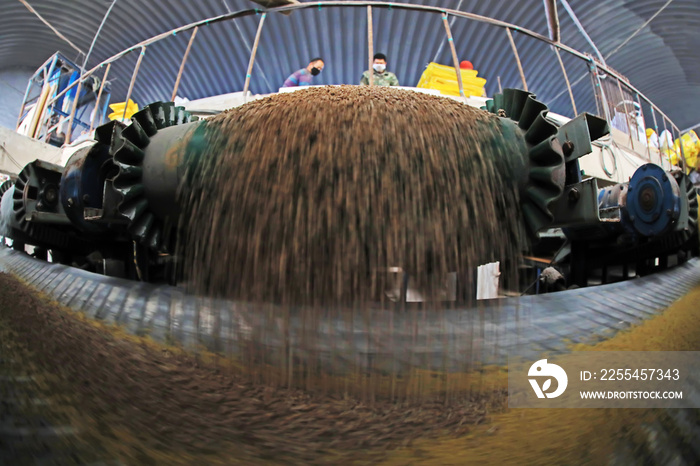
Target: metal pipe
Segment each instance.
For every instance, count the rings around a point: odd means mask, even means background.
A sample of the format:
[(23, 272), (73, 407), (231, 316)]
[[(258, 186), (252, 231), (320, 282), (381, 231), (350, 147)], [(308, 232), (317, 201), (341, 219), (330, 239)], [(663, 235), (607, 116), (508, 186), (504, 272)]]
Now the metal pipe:
[(373, 45), (372, 8), (369, 4), (367, 7), (367, 16), (368, 38), (368, 62), (369, 66), (368, 70), (369, 80), (369, 85), (370, 87), (374, 85), (374, 80), (373, 73), (374, 75), (373, 64)]
[(107, 68), (105, 70), (101, 84), (99, 89), (93, 116), (91, 120), (90, 129), (91, 133), (94, 127), (95, 120), (99, 111), (99, 106), (101, 99), (102, 93), (111, 67), (111, 63), (107, 64)]
[(195, 27), (189, 41), (181, 63), (176, 79), (171, 97), (171, 101), (174, 101), (177, 94), (177, 91), (179, 87), (180, 82), (191, 47), (198, 31), (198, 27)]
[[(662, 121), (664, 128), (664, 132), (666, 132), (668, 130), (666, 124), (666, 118), (664, 117), (662, 117)], [(673, 143), (673, 140), (671, 140), (671, 143)]]
[(686, 159), (680, 132), (678, 134), (678, 139), (680, 151), (680, 153), (683, 163), (683, 168), (682, 166), (683, 173), (688, 174), (689, 172), (688, 164)]
[(607, 123), (612, 126), (611, 119), (609, 110), (609, 106), (605, 92), (602, 85), (598, 71), (598, 65), (593, 61), (591, 61), (591, 67), (594, 74), (594, 79), (596, 80), (597, 86), (599, 90), (601, 98), (601, 102)]
[(654, 120), (654, 129), (657, 133), (658, 136), (659, 130), (658, 124), (657, 122), (655, 112), (653, 107), (651, 107), (653, 122)]
[[(28, 82), (27, 86), (20, 110), (16, 126), (16, 130), (18, 129), (23, 117), (24, 110), (26, 105), (28, 96), (33, 85), (36, 74), (34, 74)], [(49, 65), (49, 71), (48, 75), (49, 79), (52, 74), (58, 59), (58, 54), (54, 54), (53, 56), (48, 59), (41, 65), (40, 69), (42, 69), (46, 81), (46, 66)]]
[[(639, 94), (636, 94), (637, 102), (640, 108), (640, 113), (645, 127), (644, 129), (646, 130), (646, 123), (644, 117), (644, 113), (643, 108)], [(646, 146), (648, 159), (651, 163), (651, 153), (649, 145), (649, 142), (646, 136), (646, 131), (644, 133), (644, 142)]]
[[(444, 42), (441, 41), (437, 51), (432, 61), (437, 62), (439, 56), (444, 46)], [(462, 4), (464, 0), (460, 0), (455, 8), (456, 10), (460, 10)], [(449, 21), (450, 27), (454, 24), (456, 18), (454, 17)]]
[(247, 94), (253, 69), (256, 54), (260, 39), (263, 26), (267, 13), (263, 13), (260, 20), (254, 41), (253, 47), (251, 53), (248, 67), (244, 84), (243, 94), (244, 104), (247, 100)]
[(133, 89), (139, 69), (147, 47), (142, 47), (141, 51), (137, 60), (132, 76), (127, 95), (125, 101), (124, 111), (122, 116), (122, 120), (126, 119), (126, 114), (128, 109), (128, 105)]
[(524, 90), (528, 92), (528, 87), (526, 81), (524, 73), (518, 52), (510, 30), (510, 28), (506, 28), (506, 32), (514, 54), (520, 75)]
[(87, 54), (86, 53), (85, 58), (81, 67), (81, 72), (85, 72), (85, 67), (92, 52), (95, 44), (100, 33), (109, 15), (117, 1), (118, 0), (113, 0), (113, 1), (106, 12), (94, 37)]
[(459, 91), (461, 97), (466, 98), (464, 91), (460, 65), (453, 39), (450, 26), (447, 19), (447, 15), (445, 12), (442, 16), (443, 22), (450, 47), (458, 83)]
[(629, 112), (626, 98), (622, 88), (620, 80), (617, 80), (618, 87), (624, 108), (626, 118), (628, 127), (628, 134), (630, 138), (631, 147), (634, 151), (634, 138), (632, 134), (632, 125)]
[[(231, 21), (235, 27), (242, 42), (248, 50), (249, 54), (252, 50), (251, 45), (243, 33), (239, 24), (240, 23), (236, 21)], [(270, 88), (270, 92), (273, 92), (275, 88), (271, 85), (264, 71), (257, 62), (256, 65), (257, 71), (263, 79), (269, 90)], [(228, 11), (231, 12), (227, 4), (226, 6)]]
[(654, 131), (656, 132), (657, 138), (657, 150), (659, 158), (659, 165), (662, 166), (662, 154), (660, 146), (660, 140), (661, 142), (659, 129), (653, 105), (652, 107), (650, 107), (652, 115), (652, 117), (654, 125)]
[(77, 109), (77, 105), (80, 97), (80, 93), (82, 89), (82, 81), (78, 86), (76, 92), (73, 102), (69, 118), (68, 128), (65, 134), (65, 140), (64, 144), (70, 144), (71, 140), (72, 133), (72, 129), (74, 118), (75, 113)]
[(593, 41), (587, 33), (578, 19), (576, 15), (567, 0), (560, 0), (564, 8), (578, 29), (595, 52), (602, 64), (606, 65), (605, 59)]
[[(600, 86), (594, 74), (594, 69), (591, 61), (589, 64), (589, 71), (588, 75), (590, 78), (591, 87), (594, 94), (594, 101), (596, 106), (596, 110), (595, 114), (598, 115), (604, 114), (601, 111), (600, 107), (602, 103), (602, 99), (598, 99), (598, 92), (597, 90)], [(555, 97), (556, 98), (559, 96), (564, 94), (565, 90), (564, 90)]]
[(556, 0), (543, 0), (544, 8), (547, 19), (548, 30), (550, 35), (550, 39), (556, 42), (560, 42), (560, 27), (556, 3)]
[[(666, 123), (666, 118), (662, 116), (662, 122), (664, 127), (664, 131), (660, 134), (664, 134), (664, 141), (666, 137), (667, 128)], [(671, 147), (668, 149), (669, 151), (673, 149), (673, 136), (671, 132)], [(661, 150), (662, 142), (661, 137), (659, 137), (659, 144), (660, 152), (661, 154)], [(669, 164), (670, 162), (670, 156), (668, 156), (669, 160)]]
[(698, 123), (692, 126), (688, 127), (681, 131), (681, 133), (686, 133), (695, 129), (699, 127), (700, 127), (700, 123)]
[(37, 68), (37, 70), (42, 69), (51, 63), (52, 61), (57, 60), (59, 53), (60, 52), (56, 52), (56, 53), (47, 59), (41, 66)]
[(565, 81), (571, 101), (574, 114), (574, 116), (578, 115), (577, 109), (573, 93), (563, 61), (560, 55), (559, 51), (555, 46), (554, 50), (556, 55), (560, 66), (564, 76)]
[(18, 130), (23, 118), (23, 115), (27, 100), (27, 98), (31, 89), (33, 82), (33, 78), (31, 78), (28, 82), (19, 112), (15, 130)]

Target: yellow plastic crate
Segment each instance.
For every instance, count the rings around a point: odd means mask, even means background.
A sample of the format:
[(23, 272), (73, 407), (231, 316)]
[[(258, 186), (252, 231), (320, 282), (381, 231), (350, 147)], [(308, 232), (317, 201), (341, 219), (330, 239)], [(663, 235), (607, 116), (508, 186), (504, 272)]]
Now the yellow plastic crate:
[[(453, 95), (459, 95), (459, 87), (456, 78), (453, 73), (453, 77), (449, 79), (437, 77), (432, 77), (427, 80), (424, 87), (427, 88), (439, 90), (444, 94)], [(470, 79), (463, 79), (463, 88), (466, 95), (471, 95), (482, 96), (483, 91), (486, 80), (482, 78), (472, 78)]]
[[(423, 87), (419, 84), (425, 80), (432, 78), (430, 77), (452, 78), (456, 80), (455, 71), (454, 67), (431, 62), (423, 73), (417, 87)], [(478, 71), (473, 69), (462, 69), (461, 74), (463, 80), (475, 77), (478, 75)]]
[[(442, 94), (459, 96), (459, 89), (456, 75), (454, 67), (439, 64), (431, 62), (423, 73), (416, 87), (439, 90)], [(461, 74), (465, 95), (472, 96), (482, 96), (487, 79), (477, 77), (479, 71), (471, 69), (461, 69)]]

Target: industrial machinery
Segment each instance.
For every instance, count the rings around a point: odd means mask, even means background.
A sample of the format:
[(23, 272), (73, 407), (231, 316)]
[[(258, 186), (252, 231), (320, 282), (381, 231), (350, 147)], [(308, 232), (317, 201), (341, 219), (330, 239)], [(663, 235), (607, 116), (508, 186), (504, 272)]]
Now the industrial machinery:
[[(568, 285), (586, 286), (591, 272), (597, 268), (603, 274), (602, 283), (606, 283), (608, 268), (618, 265), (622, 270), (622, 279), (627, 278), (631, 267), (642, 276), (656, 267), (666, 268), (670, 256), (679, 261), (698, 253), (698, 200), (696, 191), (688, 176), (679, 169), (667, 172), (660, 166), (650, 163), (640, 166), (629, 181), (611, 186), (599, 186), (596, 177), (583, 178), (578, 159), (591, 152), (591, 142), (605, 135), (609, 130), (605, 121), (585, 113), (558, 129), (556, 137), (561, 144), (565, 168), (560, 191), (543, 203), (548, 209), (539, 209), (540, 222), (530, 228), (540, 232), (545, 228), (561, 227), (566, 239), (558, 242), (544, 241), (533, 246), (536, 253), (548, 257), (565, 271)], [(520, 90), (505, 90), (504, 95), (498, 95), (486, 105), (488, 110), (518, 121), (522, 129), (530, 125), (533, 97)], [(532, 218), (533, 214), (525, 209), (525, 219)]]
[[(405, 216), (416, 222), (394, 222), (402, 209), (384, 209), (371, 202), (352, 208), (372, 210), (374, 224), (358, 233), (375, 240), (398, 223), (399, 247), (406, 255), (373, 255), (377, 273), (397, 273), (391, 289), (375, 287), (355, 301), (329, 301), (325, 285), (342, 281), (344, 272), (355, 271), (341, 254), (326, 254), (324, 247), (296, 248), (288, 261), (266, 261), (278, 266), (280, 277), (230, 257), (225, 245), (242, 236), (221, 233), (231, 224), (250, 225), (255, 204), (238, 205), (232, 190), (218, 189), (222, 177), (201, 161), (208, 157), (235, 163), (233, 155), (249, 154), (252, 161), (223, 173), (244, 185), (248, 167), (258, 177), (248, 184), (258, 199), (274, 195), (285, 213), (297, 207), (294, 189), (306, 190), (314, 181), (313, 163), (295, 173), (301, 182), (278, 189), (274, 170), (262, 171), (255, 158), (273, 160), (261, 139), (280, 140), (279, 147), (297, 143), (279, 131), (288, 122), (258, 120), (239, 133), (241, 126), (224, 124), (227, 114), (199, 121), (182, 107), (158, 101), (133, 115), (129, 125), (114, 121), (95, 130), (95, 144), (78, 149), (63, 167), (35, 160), (16, 179), (0, 186), (0, 233), (11, 240), (14, 247), (54, 265), (0, 247), (0, 266), (62, 305), (135, 334), (200, 352), (201, 348), (229, 358), (233, 367), (257, 381), (374, 398), (375, 392), (392, 400), (429, 398), (443, 392), (445, 403), (462, 403), (461, 393), (467, 387), (490, 390), (490, 372), (480, 370), (509, 364), (512, 355), (536, 360), (570, 350), (572, 344), (588, 343), (643, 321), (698, 284), (697, 260), (653, 276), (590, 290), (569, 289), (644, 275), (684, 261), (698, 252), (698, 197), (684, 172), (648, 162), (636, 169), (637, 162), (654, 160), (650, 153), (620, 167), (610, 146), (600, 142), (613, 123), (604, 95), (597, 113), (608, 119), (580, 113), (573, 121), (550, 114), (534, 94), (509, 88), (489, 101), (475, 118), (450, 126), (449, 116), (462, 115), (462, 107), (483, 105), (483, 98), (449, 100), (452, 106), (437, 122), (420, 120), (405, 133), (380, 131), (374, 140), (358, 141), (356, 130), (338, 150), (346, 176), (370, 149), (376, 160), (400, 155), (410, 174), (379, 167), (386, 175), (384, 206), (419, 185), (413, 192), (442, 191), (461, 193), (448, 203), (432, 202), (427, 215)], [(235, 279), (243, 289), (257, 281), (284, 282), (285, 273), (317, 262), (340, 265), (322, 268), (302, 301), (262, 286), (246, 295), (225, 293)], [(470, 302), (478, 293), (476, 266), (500, 260), (501, 297), (541, 292), (543, 288), (568, 292), (545, 296)], [(413, 247), (415, 238), (430, 232), (428, 220), (435, 213), (436, 223), (458, 225), (445, 238), (441, 252), (451, 249), (455, 262), (443, 261), (436, 267), (432, 250)], [(338, 195), (337, 212), (314, 217), (321, 236), (345, 239), (350, 228), (338, 221), (345, 212), (342, 201), (364, 195), (360, 182)], [(295, 222), (261, 214), (262, 222), (275, 225), (264, 246), (284, 252), (284, 241), (296, 234), (315, 247), (303, 227), (285, 236)], [(366, 108), (353, 114), (359, 102), (342, 95), (334, 99), (348, 108), (347, 127), (372, 133)], [(413, 272), (454, 275), (444, 289), (412, 283)], [(370, 256), (366, 243), (338, 249), (347, 256)], [(600, 155), (600, 168), (608, 178), (598, 177), (582, 163)], [(147, 46), (143, 41), (128, 93), (131, 94)], [(316, 128), (341, 135), (345, 127), (323, 121)], [(189, 256), (202, 251), (211, 257), (189, 269)], [(196, 29), (194, 29), (171, 96), (175, 96)], [(423, 165), (431, 156), (447, 169), (430, 172)], [(241, 98), (246, 102), (257, 38)], [(346, 289), (368, 289), (355, 273)], [(314, 159), (305, 148), (288, 150), (300, 159)], [(199, 194), (205, 215), (191, 215)], [(446, 11), (438, 10), (453, 45)], [(336, 188), (331, 181), (317, 197), (328, 196)], [(625, 119), (634, 155), (632, 120)], [(409, 300), (409, 292), (427, 290), (419, 299)], [(301, 223), (314, 216), (306, 203)], [(219, 283), (200, 288), (196, 283), (214, 279)], [(390, 96), (384, 101), (404, 103), (403, 96)], [(235, 273), (253, 277), (242, 285)], [(520, 66), (510, 27), (506, 30)], [(429, 149), (415, 149), (424, 138)], [(216, 151), (226, 147), (228, 160)], [(292, 172), (289, 164), (278, 173)]]
[[(103, 274), (149, 282), (177, 284), (180, 279), (178, 243), (180, 206), (178, 192), (189, 168), (210, 143), (206, 120), (198, 121), (182, 108), (170, 103), (153, 103), (134, 115), (129, 126), (115, 121), (96, 129), (96, 143), (75, 153), (64, 168), (38, 161), (28, 164), (15, 182), (9, 181), (2, 186), (2, 234), (14, 240), (14, 246), (35, 245), (38, 257), (50, 250), (53, 260)], [(639, 168), (629, 182), (600, 188), (594, 178), (582, 179), (578, 158), (591, 152), (591, 142), (608, 133), (606, 121), (585, 113), (560, 127), (547, 117), (547, 106), (525, 91), (507, 89), (487, 102), (486, 110), (499, 116), (503, 138), (490, 143), (507, 149), (511, 182), (518, 186), (523, 229), (530, 240), (522, 252), (545, 257), (560, 270), (568, 285), (586, 286), (592, 270), (621, 265), (627, 277), (630, 266), (640, 275), (657, 266), (667, 266), (667, 258), (682, 259), (697, 251), (697, 195), (686, 174), (666, 171), (651, 163)], [(559, 227), (563, 233), (554, 240), (540, 233)]]

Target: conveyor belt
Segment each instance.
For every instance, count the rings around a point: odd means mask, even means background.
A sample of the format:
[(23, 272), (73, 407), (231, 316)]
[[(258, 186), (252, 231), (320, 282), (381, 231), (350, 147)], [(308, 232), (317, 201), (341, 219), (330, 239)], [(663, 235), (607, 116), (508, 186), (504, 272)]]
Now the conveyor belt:
[[(615, 284), (545, 295), (486, 302), (473, 309), (404, 310), (372, 310), (372, 327), (359, 322), (350, 323), (328, 310), (319, 320), (316, 339), (302, 338), (303, 309), (296, 310), (290, 315), (288, 341), (296, 357), (307, 357), (316, 353), (328, 355), (327, 367), (339, 373), (361, 365), (368, 368), (406, 367), (443, 368), (436, 362), (441, 358), (448, 360), (447, 370), (464, 370), (464, 362), (503, 362), (507, 355), (515, 353), (524, 356), (566, 352), (569, 342), (582, 342), (604, 338), (654, 315), (700, 283), (700, 260), (695, 259), (685, 264), (655, 275)], [(149, 334), (159, 341), (178, 342), (186, 347), (203, 346), (236, 357), (242, 357), (250, 345), (276, 352), (284, 345), (285, 335), (279, 322), (266, 316), (274, 315), (274, 308), (261, 310), (238, 303), (208, 300), (188, 295), (179, 288), (142, 284), (106, 277), (59, 265), (49, 264), (5, 248), (0, 248), (0, 270), (12, 273), (59, 302), (94, 318), (117, 323), (136, 334)], [(636, 442), (620, 438), (611, 461), (622, 464), (638, 463), (691, 465), (700, 460), (700, 425), (691, 410), (667, 409), (665, 415), (640, 426), (645, 435)], [(13, 462), (23, 457), (36, 459), (38, 454), (48, 462), (62, 462), (63, 455), (75, 455), (58, 444), (48, 443), (44, 437), (53, 439), (73, 435), (72, 426), (52, 426), (7, 405), (0, 411), (2, 438), (8, 454), (0, 457)], [(0, 390), (13, 400), (20, 391), (25, 399), (33, 396), (28, 384), (33, 379), (16, 366), (12, 372), (6, 372), (8, 361), (0, 354)], [(27, 434), (32, 438), (40, 436), (44, 446), (37, 450), (36, 441), (26, 442)], [(420, 325), (409, 325), (419, 319)]]
[(396, 373), (411, 368), (457, 371), (467, 370), (475, 364), (505, 364), (509, 355), (528, 357), (566, 352), (571, 343), (596, 342), (656, 314), (700, 283), (700, 260), (695, 259), (669, 270), (645, 277), (618, 283), (545, 295), (483, 301), (475, 308), (395, 309), (371, 309), (371, 319), (349, 319), (343, 310), (316, 310), (314, 319), (307, 319), (308, 309), (291, 309), (287, 324), (273, 306), (260, 307), (245, 303), (209, 299), (189, 295), (180, 288), (147, 284), (107, 277), (60, 265), (46, 263), (6, 248), (0, 248), (0, 269), (12, 273), (59, 302), (93, 318), (120, 325), (133, 334), (148, 335), (158, 341), (180, 344), (185, 348), (201, 347), (233, 357), (247, 357), (254, 347), (255, 356), (273, 364), (291, 352), (297, 361), (308, 359), (337, 375), (361, 368)]

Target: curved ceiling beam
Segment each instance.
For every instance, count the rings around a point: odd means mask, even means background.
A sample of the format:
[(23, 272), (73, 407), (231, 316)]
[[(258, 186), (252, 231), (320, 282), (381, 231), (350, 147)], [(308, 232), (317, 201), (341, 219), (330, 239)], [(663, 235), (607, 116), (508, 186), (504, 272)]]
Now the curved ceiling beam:
[(80, 54), (85, 55), (83, 51), (53, 26), (45, 19), (25, 0), (19, 0), (23, 5), (47, 26), (60, 38), (70, 45), (74, 49), (80, 53)]
[(587, 33), (578, 19), (572, 8), (570, 6), (567, 0), (560, 0), (564, 8), (578, 29), (592, 48), (598, 57), (601, 62), (605, 65), (605, 59), (593, 41)]

